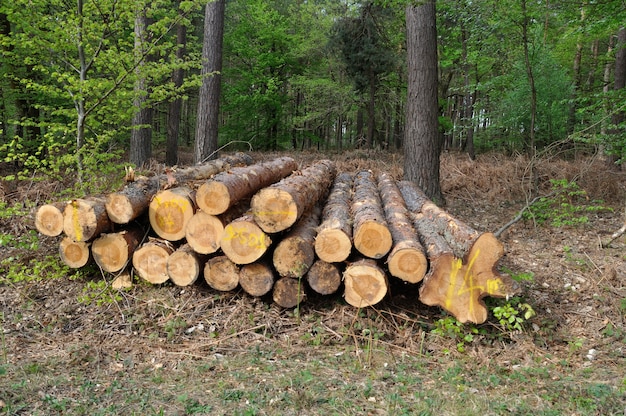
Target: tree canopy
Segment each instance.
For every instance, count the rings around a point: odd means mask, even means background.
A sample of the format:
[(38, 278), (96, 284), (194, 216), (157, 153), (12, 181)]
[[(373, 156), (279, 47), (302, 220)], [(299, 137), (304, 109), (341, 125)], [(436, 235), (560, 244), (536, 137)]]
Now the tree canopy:
[[(143, 109), (150, 108), (151, 144), (156, 158), (162, 158), (169, 117), (180, 117), (176, 139), (182, 148), (193, 148), (201, 79), (204, 2), (160, 0), (155, 2), (78, 0), (73, 2), (33, 0), (17, 0), (0, 4), (0, 156), (23, 176), (36, 171), (60, 175), (100, 170), (110, 158), (129, 153), (131, 129), (144, 128), (135, 116)], [(444, 148), (477, 151), (532, 151), (561, 142), (596, 146), (621, 158), (625, 152), (624, 117), (626, 94), (619, 79), (624, 76), (619, 69), (624, 43), (618, 35), (626, 18), (626, 8), (622, 2), (560, 2), (512, 0), (496, 1), (438, 0), (437, 13), (439, 130)], [(401, 148), (406, 121), (407, 57), (405, 30), (405, 0), (323, 0), (293, 1), (229, 0), (225, 5), (218, 144), (229, 148), (280, 149), (343, 149), (353, 147)], [(145, 17), (140, 48), (134, 28), (139, 15)], [(177, 38), (177, 28), (186, 27), (186, 36)], [(178, 112), (170, 103), (180, 100)]]

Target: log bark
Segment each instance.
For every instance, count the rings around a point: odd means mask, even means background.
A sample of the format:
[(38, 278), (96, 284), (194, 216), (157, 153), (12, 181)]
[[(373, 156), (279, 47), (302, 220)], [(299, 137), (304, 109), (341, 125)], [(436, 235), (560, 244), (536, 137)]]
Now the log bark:
[(167, 272), (170, 279), (176, 286), (189, 286), (195, 282), (204, 266), (206, 259), (201, 255), (195, 252), (189, 244), (185, 244), (172, 253), (167, 260)]
[(283, 237), (276, 247), (273, 254), (273, 263), (276, 270), (280, 276), (286, 277), (299, 278), (304, 276), (315, 260), (315, 251), (314, 247), (315, 243), (316, 231), (320, 221), (321, 209), (318, 204), (302, 216), (298, 222), (287, 235)]
[(167, 271), (167, 261), (170, 255), (174, 252), (174, 248), (170, 241), (151, 238), (133, 253), (132, 261), (135, 273), (143, 279), (153, 284), (160, 284), (165, 282), (169, 279), (169, 275)]
[(104, 271), (112, 273), (118, 272), (123, 269), (130, 263), (133, 253), (143, 239), (144, 231), (140, 228), (133, 228), (116, 233), (104, 234), (92, 242), (92, 254), (95, 261)]
[(428, 262), (424, 253), (424, 249), (420, 242), (401, 193), (392, 177), (384, 172), (378, 176), (378, 186), (386, 218), (393, 241), (393, 246), (387, 258), (387, 266), (391, 275), (410, 283), (417, 283), (423, 279), (427, 271)]
[(353, 306), (360, 308), (377, 304), (384, 298), (388, 290), (388, 284), (386, 274), (378, 265), (374, 259), (360, 259), (349, 264), (346, 268), (343, 274), (344, 285), (345, 287), (344, 297), (347, 303)]
[(272, 297), (274, 302), (278, 305), (284, 308), (294, 308), (298, 306), (307, 299), (304, 285), (302, 283), (301, 279), (296, 279), (288, 277), (281, 277), (274, 284)]
[(159, 237), (171, 241), (178, 241), (184, 238), (187, 224), (194, 215), (195, 208), (194, 195), (192, 189), (185, 187), (178, 187), (158, 192), (151, 201), (149, 207), (149, 218), (152, 228)]
[(352, 210), (354, 221), (353, 227), (354, 241), (354, 247), (362, 254), (367, 257), (375, 259), (379, 259), (383, 257), (388, 253), (392, 246), (392, 237), (390, 233), (375, 180), (371, 171), (361, 171), (355, 176), (354, 183), (354, 196), (352, 204)]
[(206, 262), (204, 269), (204, 277), (209, 286), (218, 291), (230, 291), (235, 289), (239, 283), (239, 266), (233, 262), (226, 256), (221, 255), (219, 256), (213, 257)]
[(125, 224), (140, 216), (146, 212), (152, 199), (157, 192), (167, 186), (171, 187), (177, 183), (184, 183), (188, 181), (207, 179), (222, 171), (236, 166), (247, 165), (253, 162), (251, 156), (241, 153), (210, 161), (204, 164), (174, 171), (148, 178), (143, 178), (129, 183), (120, 191), (107, 195), (106, 204), (106, 209), (111, 220), (116, 223)]
[(220, 247), (220, 242), (223, 236), (224, 230), (224, 225), (221, 219), (217, 216), (208, 214), (203, 211), (199, 210), (192, 217), (187, 224), (185, 230), (186, 241), (194, 251), (200, 254), (211, 254), (217, 251)]
[(325, 196), (334, 178), (336, 170), (334, 162), (327, 160), (321, 160), (305, 169), (296, 172), (276, 183), (262, 189), (255, 194), (251, 201), (251, 208), (255, 220), (262, 230), (268, 233), (276, 233), (287, 229), (297, 222), (299, 218)]
[(513, 296), (519, 289), (516, 284), (510, 277), (501, 275), (495, 270), (498, 262), (504, 253), (504, 248), (492, 233), (480, 233), (443, 211), (426, 198), (419, 188), (409, 182), (400, 182), (399, 186), (409, 209), (413, 211), (411, 215), (414, 225), (421, 237), (430, 261), (430, 270), (424, 278), (420, 291), (420, 301), (427, 305), (438, 306), (446, 310), (462, 323), (468, 322), (481, 323), (486, 321), (488, 314), (483, 298), (487, 296), (498, 297)]
[(330, 192), (322, 213), (322, 222), (319, 227), (317, 236), (315, 242), (315, 250), (318, 257), (325, 262), (344, 262), (349, 256), (352, 249), (352, 222), (350, 209), (352, 198), (353, 175), (349, 173), (342, 173), (337, 175)]
[(36, 212), (35, 219), (35, 227), (41, 234), (52, 237), (59, 236), (62, 232), (63, 234), (64, 224), (63, 210), (65, 209), (66, 203), (56, 203), (52, 204), (46, 204), (39, 207)]
[(112, 224), (107, 214), (104, 204), (104, 199), (97, 197), (92, 197), (83, 199), (76, 199), (68, 203), (65, 208), (63, 214), (63, 228), (66, 235), (75, 241), (88, 241), (98, 237), (101, 233), (106, 232), (111, 230)]
[(271, 267), (268, 263), (261, 261), (241, 266), (239, 276), (239, 284), (245, 292), (252, 296), (258, 297), (266, 295), (271, 291), (276, 279), (275, 274)]
[(196, 198), (198, 207), (208, 214), (217, 215), (221, 214), (240, 201), (250, 196), (259, 190), (281, 180), (296, 170), (298, 166), (294, 159), (289, 157), (281, 157), (268, 162), (244, 167), (237, 167), (220, 173), (204, 183), (198, 188)]
[(265, 253), (271, 244), (271, 239), (255, 222), (251, 214), (247, 213), (226, 225), (220, 244), (222, 250), (227, 257), (236, 264), (249, 264), (261, 258)]
[(71, 268), (81, 268), (88, 264), (91, 258), (90, 243), (84, 242), (77, 242), (66, 236), (61, 241), (59, 247), (59, 254), (62, 261)]
[(342, 275), (338, 265), (335, 263), (331, 263), (318, 259), (313, 264), (307, 273), (306, 278), (311, 289), (320, 294), (325, 295), (329, 295), (335, 293), (340, 287), (342, 279)]

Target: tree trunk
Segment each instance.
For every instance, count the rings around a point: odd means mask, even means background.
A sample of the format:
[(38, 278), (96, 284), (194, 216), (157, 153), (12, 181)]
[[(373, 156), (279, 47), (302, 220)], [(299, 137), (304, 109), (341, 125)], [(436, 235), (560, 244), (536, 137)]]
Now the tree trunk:
[(192, 189), (185, 187), (179, 187), (158, 192), (154, 197), (150, 203), (148, 213), (151, 226), (158, 236), (169, 241), (178, 241), (184, 238), (187, 224), (194, 215), (195, 207), (194, 195)]
[(206, 3), (202, 57), (203, 63), (201, 73), (203, 81), (199, 92), (195, 148), (194, 158), (196, 163), (203, 162), (216, 157), (218, 143), (219, 113), (219, 107), (221, 88), (222, 55), (224, 23), (225, 0), (217, 0)]
[(144, 235), (144, 231), (140, 228), (132, 228), (117, 233), (105, 234), (93, 241), (91, 249), (93, 257), (96, 262), (104, 271), (112, 273), (118, 272), (126, 267), (130, 262), (133, 254), (135, 250), (139, 245)]
[(152, 238), (133, 253), (132, 261), (134, 270), (139, 276), (148, 282), (154, 284), (160, 284), (165, 282), (169, 279), (169, 275), (167, 271), (167, 261), (169, 257), (174, 251), (173, 245), (169, 241)]
[(311, 288), (311, 289), (320, 294), (325, 295), (329, 295), (335, 293), (340, 287), (342, 280), (342, 275), (341, 271), (336, 263), (331, 263), (318, 259), (313, 264), (308, 271), (306, 275), (307, 282)]
[(336, 169), (334, 162), (327, 160), (322, 160), (303, 170), (297, 172), (268, 187), (262, 189), (253, 196), (251, 203), (251, 207), (255, 222), (267, 233), (275, 233), (285, 230), (290, 227), (308, 210), (324, 197), (334, 178)]
[(125, 224), (145, 213), (149, 206), (151, 200), (161, 188), (167, 186), (171, 187), (174, 183), (181, 183), (189, 181), (206, 179), (224, 170), (238, 166), (252, 164), (252, 159), (249, 155), (238, 153), (232, 156), (228, 156), (200, 165), (178, 170), (150, 178), (141, 179), (128, 183), (122, 191), (109, 194), (106, 200), (106, 210), (112, 221), (119, 224)]
[(239, 267), (226, 256), (217, 256), (208, 260), (204, 269), (204, 277), (209, 286), (218, 291), (230, 291), (235, 289), (239, 283)]
[(222, 250), (227, 257), (236, 264), (250, 264), (261, 258), (265, 253), (271, 244), (271, 239), (257, 224), (250, 213), (248, 213), (230, 222), (225, 228), (220, 244)]
[(352, 221), (350, 209), (353, 180), (353, 175), (349, 173), (341, 173), (336, 177), (322, 212), (322, 222), (319, 227), (317, 236), (315, 240), (315, 250), (318, 257), (326, 262), (341, 262), (346, 260), (350, 255), (352, 248)]
[[(626, 27), (621, 27), (618, 33), (615, 49), (614, 90), (617, 91), (624, 89), (626, 86)], [(626, 120), (626, 113), (623, 109), (623, 105), (615, 105), (615, 107), (621, 107), (622, 109), (614, 109), (612, 113), (611, 120), (612, 127), (610, 133), (619, 137), (612, 138), (615, 141), (621, 141), (624, 134), (624, 130), (623, 126), (619, 126)], [(617, 146), (618, 152), (616, 155), (616, 159), (622, 160), (622, 167), (624, 164), (623, 159), (626, 154), (626, 150), (622, 144), (618, 142)]]
[(40, 206), (37, 210), (35, 217), (35, 227), (41, 234), (52, 237), (58, 236), (63, 232), (64, 226), (63, 210), (65, 209), (66, 203), (56, 203), (52, 204), (47, 204)]
[(406, 8), (408, 82), (407, 87), (406, 126), (404, 145), (404, 179), (416, 182), (426, 193), (430, 198), (438, 202), (443, 201), (440, 185), (439, 159), (441, 148), (438, 127), (438, 105), (437, 40), (435, 0), (427, 0), (417, 5), (408, 4)]
[(224, 224), (221, 218), (208, 214), (203, 211), (199, 210), (192, 217), (188, 222), (185, 229), (185, 236), (187, 242), (196, 253), (203, 254), (210, 254), (216, 252), (220, 247), (220, 242), (224, 233)]
[(315, 260), (315, 252), (314, 248), (316, 235), (321, 213), (321, 208), (317, 205), (303, 215), (287, 235), (283, 237), (276, 247), (273, 254), (273, 264), (279, 275), (285, 277), (300, 278), (304, 276)]
[(88, 241), (111, 229), (112, 225), (107, 214), (104, 203), (104, 199), (97, 197), (90, 197), (85, 199), (77, 199), (70, 202), (66, 206), (63, 213), (63, 226), (65, 234), (75, 241)]
[(270, 265), (266, 262), (261, 261), (241, 266), (239, 274), (239, 284), (245, 292), (252, 296), (258, 297), (266, 295), (271, 291), (275, 281), (275, 275)]
[[(167, 120), (166, 158), (166, 163), (169, 167), (178, 164), (178, 148), (182, 101), (182, 98), (179, 97), (177, 92), (177, 98), (170, 102)], [(178, 23), (176, 33), (177, 35), (175, 56), (177, 61), (181, 63), (184, 58), (186, 50), (186, 27), (183, 23)], [(178, 67), (173, 70), (172, 76), (172, 80), (175, 89), (180, 89), (183, 84), (184, 76), (184, 68)], [(179, 17), (183, 17), (184, 13), (180, 8), (180, 2), (183, 0), (179, 0)]]
[(384, 272), (373, 259), (360, 259), (348, 265), (343, 275), (345, 290), (344, 298), (348, 304), (360, 308), (374, 305), (380, 302), (386, 296), (388, 289), (387, 277)]
[(273, 301), (278, 305), (284, 308), (293, 308), (297, 307), (306, 300), (306, 295), (305, 288), (300, 279), (296, 279), (288, 277), (283, 277), (274, 282), (273, 293)]
[(387, 263), (390, 274), (410, 283), (416, 283), (422, 280), (428, 268), (428, 263), (422, 247), (401, 193), (393, 178), (389, 174), (381, 173), (378, 177), (378, 185), (387, 221), (393, 240), (393, 247), (387, 259)]
[(241, 200), (291, 174), (298, 166), (294, 159), (289, 157), (282, 157), (269, 162), (244, 167), (234, 168), (216, 175), (198, 188), (196, 198), (199, 208), (209, 214), (217, 215), (227, 211), (232, 206)]
[(367, 257), (375, 259), (379, 259), (385, 256), (391, 248), (392, 244), (392, 237), (388, 227), (377, 187), (373, 175), (371, 171), (361, 171), (355, 176), (354, 183), (354, 195), (352, 203), (354, 246), (361, 254)]
[[(532, 63), (530, 59), (530, 53), (529, 49), (530, 41), (528, 31), (530, 20), (527, 10), (527, 4), (526, 0), (521, 0), (521, 4), (523, 17), (522, 24), (522, 40), (524, 52), (524, 57), (526, 70), (531, 94), (530, 105), (529, 145), (528, 146), (529, 154), (531, 158), (535, 156), (536, 149), (535, 128), (537, 113), (537, 94)], [(533, 173), (534, 178), (535, 173)]]
[(195, 252), (189, 244), (185, 244), (172, 253), (167, 260), (167, 272), (171, 281), (178, 286), (188, 286), (192, 284), (196, 281), (205, 262), (201, 255)]
[(152, 123), (153, 115), (152, 108), (147, 105), (148, 97), (148, 88), (146, 76), (143, 72), (144, 64), (145, 50), (147, 43), (147, 35), (148, 20), (145, 9), (137, 11), (135, 18), (135, 58), (138, 63), (135, 68), (136, 78), (134, 90), (134, 94), (133, 105), (135, 113), (132, 120), (132, 125), (130, 141), (130, 162), (139, 167), (143, 166), (147, 162), (151, 156)]
[(60, 241), (59, 252), (61, 260), (68, 266), (71, 268), (81, 268), (88, 264), (91, 258), (90, 244), (85, 242), (77, 242), (66, 236)]

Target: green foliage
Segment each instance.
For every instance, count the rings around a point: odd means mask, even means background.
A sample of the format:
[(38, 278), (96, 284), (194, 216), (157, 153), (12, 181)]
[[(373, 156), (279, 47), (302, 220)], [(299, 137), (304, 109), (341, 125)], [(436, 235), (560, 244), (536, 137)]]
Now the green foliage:
[(550, 179), (552, 190), (550, 195), (539, 199), (526, 210), (523, 214), (523, 219), (530, 219), (539, 224), (546, 223), (554, 227), (573, 226), (589, 223), (588, 213), (611, 210), (603, 205), (603, 201), (595, 200), (589, 203), (586, 192), (574, 181), (569, 181), (566, 179)]
[(26, 263), (19, 261), (14, 257), (8, 257), (0, 262), (0, 273), (2, 277), (0, 281), (5, 280), (13, 283), (24, 282), (34, 282), (41, 281), (45, 279), (57, 279), (64, 278), (72, 273), (70, 269), (59, 260), (58, 256), (47, 256), (42, 259), (32, 259)]
[(104, 305), (108, 305), (116, 303), (122, 300), (122, 297), (119, 290), (113, 289), (107, 281), (103, 280), (94, 281), (94, 279), (86, 282), (85, 286), (83, 288), (82, 293), (78, 298), (79, 302), (86, 305), (95, 305), (99, 307)]
[[(519, 299), (513, 298), (512, 300), (508, 301), (502, 305), (494, 307), (492, 311), (495, 317), (502, 326), (505, 331), (522, 331), (524, 323), (537, 314), (532, 307), (527, 303), (519, 301)], [(516, 302), (517, 306), (513, 306)]]
[(473, 325), (464, 325), (455, 318), (451, 316), (447, 316), (436, 321), (434, 327), (431, 332), (437, 335), (450, 338), (456, 341), (457, 343), (456, 347), (458, 352), (465, 352), (466, 348), (466, 345), (472, 343), (474, 340), (475, 335), (479, 334), (480, 330)]

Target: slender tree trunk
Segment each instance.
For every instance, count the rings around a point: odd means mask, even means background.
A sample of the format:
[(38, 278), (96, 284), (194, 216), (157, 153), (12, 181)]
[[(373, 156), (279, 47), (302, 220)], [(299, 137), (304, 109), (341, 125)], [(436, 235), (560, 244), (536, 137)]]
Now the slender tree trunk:
[(537, 93), (532, 65), (530, 58), (530, 53), (529, 49), (530, 41), (528, 34), (528, 29), (530, 22), (530, 18), (526, 7), (527, 3), (526, 0), (522, 0), (521, 2), (523, 18), (522, 25), (522, 40), (524, 52), (524, 58), (529, 85), (531, 94), (530, 105), (530, 117), (528, 150), (532, 158), (535, 154), (536, 148), (535, 129), (537, 110)]
[(206, 7), (204, 27), (204, 36), (202, 56), (203, 65), (201, 73), (203, 81), (199, 94), (197, 117), (194, 159), (196, 163), (217, 157), (218, 138), (219, 106), (221, 86), (222, 55), (224, 23), (225, 0), (216, 0), (207, 3)]
[(143, 58), (146, 44), (148, 20), (146, 14), (146, 10), (142, 9), (137, 11), (135, 18), (135, 56), (140, 62), (137, 66), (135, 71), (137, 76), (135, 83), (133, 104), (135, 112), (132, 122), (132, 128), (130, 142), (130, 162), (137, 166), (141, 166), (145, 164), (151, 156), (152, 123), (153, 119), (153, 112), (151, 107), (147, 106), (148, 90), (147, 81), (143, 71), (145, 65)]
[(435, 0), (427, 0), (418, 6), (408, 4), (406, 11), (408, 76), (406, 120), (406, 134), (404, 145), (405, 160), (404, 165), (404, 178), (417, 183), (423, 190), (429, 198), (437, 202), (443, 202), (440, 184), (440, 155), (441, 147), (438, 131), (438, 90), (436, 10)]
[[(614, 90), (618, 91), (626, 87), (626, 27), (621, 27), (618, 33), (615, 51)], [(611, 118), (611, 124), (613, 125), (611, 133), (617, 136), (615, 140), (616, 140), (623, 135), (624, 129), (620, 124), (624, 123), (626, 116), (626, 112), (622, 109), (615, 109)], [(623, 161), (626, 154), (626, 150), (623, 145), (618, 145), (619, 152), (616, 156), (622, 160), (622, 168), (624, 165)], [(620, 106), (618, 103), (616, 107)]]
[(376, 92), (376, 85), (377, 83), (375, 74), (372, 72), (370, 75), (369, 95), (368, 108), (368, 124), (366, 140), (366, 147), (370, 150), (373, 146), (375, 127), (375, 108), (376, 102), (375, 98)]
[[(166, 153), (166, 164), (170, 166), (176, 165), (178, 161), (178, 148), (182, 101), (180, 97), (175, 98), (169, 105)], [(186, 25), (179, 23), (177, 26), (177, 45), (175, 54), (176, 58), (179, 62), (184, 58), (186, 46)], [(173, 71), (172, 78), (175, 88), (179, 89), (182, 85), (184, 76), (184, 70), (179, 67)]]
[[(567, 125), (567, 135), (574, 133), (576, 122), (576, 115), (577, 109), (576, 100), (581, 87), (581, 65), (583, 48), (582, 35), (579, 35), (576, 46), (576, 52), (574, 56), (573, 68), (574, 82), (572, 94), (572, 99), (570, 103)], [(584, 23), (585, 17), (585, 11), (584, 6), (581, 6), (581, 15), (580, 20), (581, 28)]]

